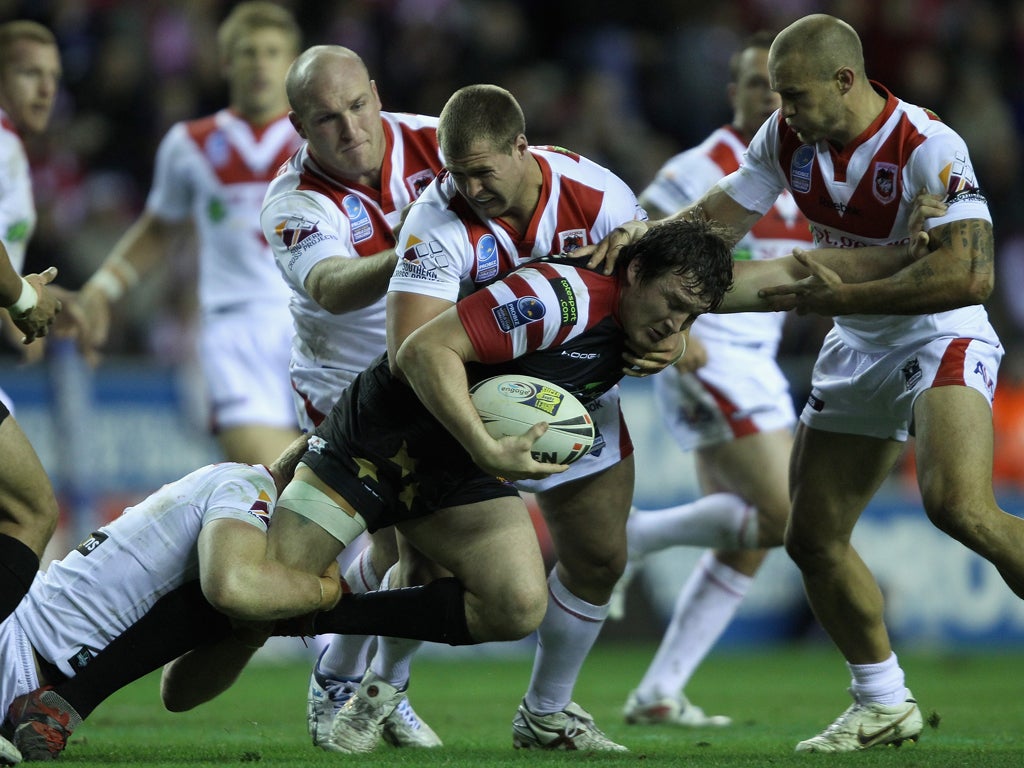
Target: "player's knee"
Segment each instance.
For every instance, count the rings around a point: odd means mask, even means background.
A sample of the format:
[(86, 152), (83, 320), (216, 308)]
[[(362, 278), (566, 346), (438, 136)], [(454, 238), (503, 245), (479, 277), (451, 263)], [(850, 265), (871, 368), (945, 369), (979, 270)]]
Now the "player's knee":
[(518, 585), (503, 592), (500, 600), (487, 600), (483, 602), (484, 609), (481, 615), (483, 627), (473, 629), (473, 636), (479, 640), (496, 641), (508, 641), (517, 640), (527, 636), (539, 627), (547, 608), (547, 588), (542, 582), (538, 585)]
[(787, 553), (791, 560), (803, 571), (825, 568), (839, 557), (838, 551), (841, 547), (840, 543), (827, 541), (810, 531), (805, 531), (790, 525), (785, 529), (784, 544)]
[(948, 496), (940, 499), (924, 499), (925, 510), (931, 522), (940, 530), (957, 540), (969, 545), (974, 541), (984, 526), (981, 515), (984, 509), (983, 505), (970, 503), (963, 499)]

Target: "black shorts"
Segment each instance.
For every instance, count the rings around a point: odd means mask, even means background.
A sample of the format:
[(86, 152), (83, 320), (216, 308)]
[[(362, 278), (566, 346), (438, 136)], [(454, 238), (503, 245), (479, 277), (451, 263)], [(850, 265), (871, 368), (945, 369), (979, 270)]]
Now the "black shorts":
[(2, 424), (10, 414), (10, 413), (6, 405), (0, 400), (0, 424)]
[(429, 514), (441, 509), (518, 495), (514, 486), (480, 470), (463, 448), (420, 402), (412, 389), (390, 374), (385, 354), (357, 376), (310, 439), (310, 446), (302, 460), (320, 479), (340, 494), (362, 515), (370, 531)]

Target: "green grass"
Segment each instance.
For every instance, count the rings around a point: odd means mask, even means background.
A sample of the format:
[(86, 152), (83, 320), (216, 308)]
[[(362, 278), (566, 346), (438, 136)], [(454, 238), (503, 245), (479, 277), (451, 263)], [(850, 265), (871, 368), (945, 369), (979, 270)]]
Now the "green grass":
[(619, 712), (626, 695), (640, 678), (653, 650), (652, 646), (602, 642), (589, 657), (574, 695), (611, 737), (631, 747), (625, 755), (518, 752), (511, 749), (510, 722), (529, 679), (530, 657), (484, 658), (460, 652), (453, 659), (423, 658), (415, 662), (410, 694), (415, 707), (445, 741), (445, 748), (428, 751), (396, 750), (383, 745), (370, 756), (329, 755), (310, 746), (305, 732), (304, 703), (309, 671), (305, 664), (262, 665), (250, 667), (234, 687), (216, 700), (184, 715), (166, 713), (158, 703), (157, 676), (150, 676), (108, 699), (76, 733), (61, 760), (75, 765), (216, 766), (244, 765), (300, 766), (345, 763), (378, 766), (563, 766), (585, 762), (602, 768), (680, 766), (745, 768), (813, 764), (931, 768), (974, 766), (993, 768), (1024, 765), (1024, 652), (902, 653), (900, 658), (925, 715), (939, 726), (927, 729), (919, 744), (837, 756), (795, 755), (794, 743), (822, 729), (848, 705), (846, 669), (835, 652), (822, 646), (770, 648), (762, 652), (719, 651), (708, 660), (688, 687), (688, 694), (710, 712), (730, 714), (736, 723), (727, 729), (644, 728), (624, 725)]

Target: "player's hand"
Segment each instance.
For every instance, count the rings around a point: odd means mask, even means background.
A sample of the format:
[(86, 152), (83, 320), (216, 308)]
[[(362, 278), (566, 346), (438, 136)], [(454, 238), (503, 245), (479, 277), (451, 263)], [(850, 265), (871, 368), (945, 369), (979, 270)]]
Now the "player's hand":
[(772, 310), (785, 310), (794, 309), (801, 315), (812, 313), (830, 316), (845, 314), (843, 289), (845, 285), (836, 272), (816, 261), (811, 253), (798, 248), (793, 251), (794, 258), (809, 271), (809, 276), (793, 283), (760, 289), (758, 295), (766, 301)]
[(587, 267), (596, 270), (600, 265), (604, 274), (609, 275), (613, 272), (621, 247), (636, 241), (642, 237), (650, 227), (650, 223), (646, 221), (631, 220), (615, 228), (597, 244), (584, 246), (573, 250), (573, 256), (589, 256)]
[(15, 326), (24, 334), (22, 344), (30, 344), (33, 340), (46, 336), (55, 320), (57, 314), (61, 312), (62, 304), (56, 293), (47, 287), (55, 278), (57, 274), (57, 267), (50, 267), (41, 273), (26, 275), (25, 279), (37, 293), (36, 305), (24, 313), (17, 316), (10, 315)]
[(484, 471), (506, 480), (542, 479), (550, 475), (566, 471), (570, 465), (537, 462), (533, 457), (531, 452), (534, 444), (548, 429), (547, 422), (538, 422), (522, 435), (493, 439), (472, 454), (475, 463)]
[(692, 373), (707, 364), (708, 360), (708, 352), (707, 347), (694, 336), (691, 333), (688, 337), (689, 341), (684, 354), (672, 365), (681, 373)]
[(924, 230), (924, 223), (926, 219), (940, 217), (946, 214), (948, 207), (941, 195), (931, 194), (926, 190), (922, 190), (915, 196), (908, 224), (909, 231), (912, 237), (916, 234)]
[(78, 293), (76, 302), (82, 317), (81, 330), (77, 337), (80, 352), (87, 361), (94, 365), (99, 362), (100, 355), (99, 350), (103, 348), (108, 340), (111, 316), (109, 299), (100, 288), (86, 283)]
[(627, 348), (623, 355), (626, 365), (622, 370), (624, 375), (634, 377), (645, 377), (655, 374), (679, 361), (685, 354), (687, 348), (685, 331), (669, 335), (661, 340), (656, 346), (642, 351), (631, 348)]
[(332, 609), (337, 605), (341, 598), (344, 591), (340, 571), (340, 567), (337, 560), (332, 560), (323, 573), (320, 578), (323, 589), (323, 595), (318, 610), (323, 611)]

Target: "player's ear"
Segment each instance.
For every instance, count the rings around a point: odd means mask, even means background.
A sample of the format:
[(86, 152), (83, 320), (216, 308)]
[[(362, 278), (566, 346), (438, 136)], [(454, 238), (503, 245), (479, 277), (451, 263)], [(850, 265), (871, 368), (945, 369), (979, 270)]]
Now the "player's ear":
[(293, 111), (289, 111), (288, 118), (291, 124), (300, 137), (305, 140), (307, 137), (303, 127), (302, 122), (297, 113)]

